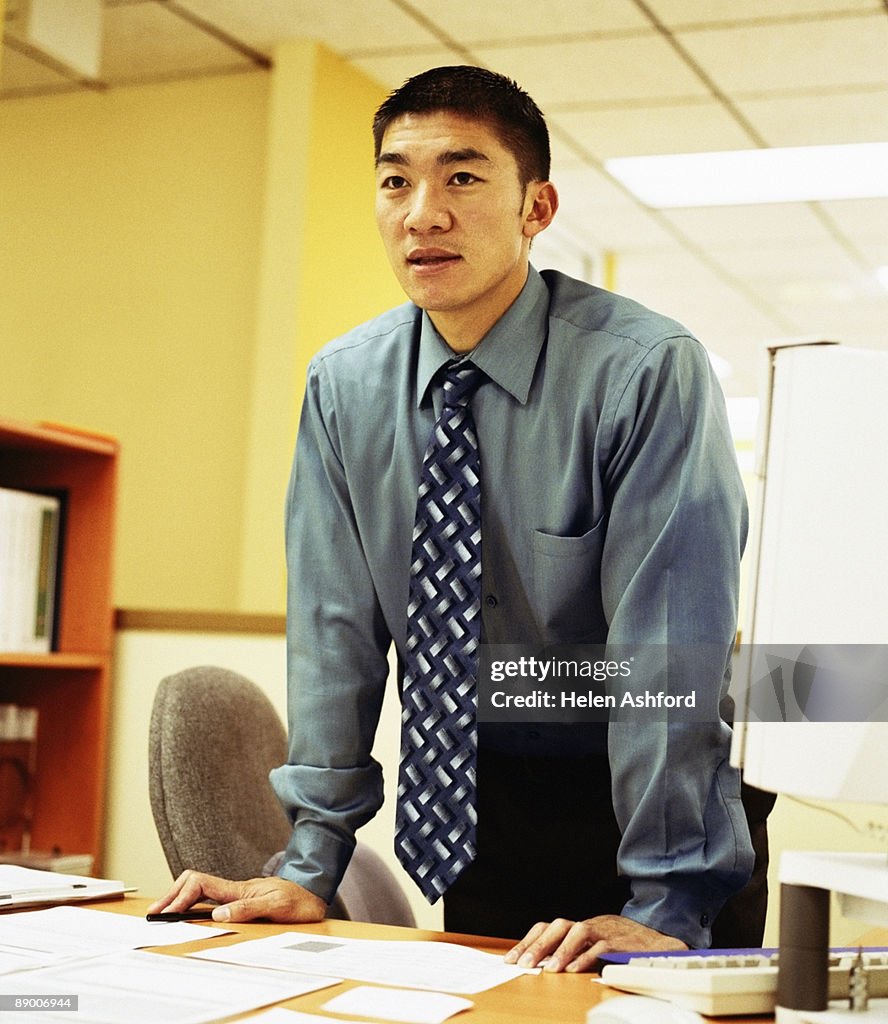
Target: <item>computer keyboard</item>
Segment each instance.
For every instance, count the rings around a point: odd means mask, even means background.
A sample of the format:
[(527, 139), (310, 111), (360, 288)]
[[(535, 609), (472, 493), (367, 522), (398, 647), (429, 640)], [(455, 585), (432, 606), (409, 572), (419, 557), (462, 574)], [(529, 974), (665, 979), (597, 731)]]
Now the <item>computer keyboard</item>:
[[(777, 952), (764, 954), (633, 956), (625, 963), (606, 964), (600, 975), (607, 985), (628, 992), (665, 998), (679, 1006), (712, 1016), (743, 1014), (774, 1013), (777, 982)], [(848, 974), (858, 954), (855, 949), (830, 952), (828, 967), (830, 999), (848, 998)], [(888, 996), (888, 951), (863, 952), (862, 959), (866, 970), (870, 997)]]

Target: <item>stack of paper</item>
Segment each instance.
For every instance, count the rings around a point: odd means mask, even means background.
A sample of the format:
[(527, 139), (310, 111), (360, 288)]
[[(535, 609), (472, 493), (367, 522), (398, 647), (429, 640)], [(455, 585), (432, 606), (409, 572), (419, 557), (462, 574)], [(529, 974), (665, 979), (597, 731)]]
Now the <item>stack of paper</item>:
[(330, 975), (377, 984), (462, 994), (473, 994), (484, 991), (524, 974), (539, 974), (539, 969), (528, 969), (506, 964), (500, 955), (445, 942), (421, 941), (384, 941), (308, 935), (301, 933), (280, 933), (268, 937), (189, 954), (193, 957), (265, 969)]
[[(503, 964), (501, 956), (444, 942), (406, 942), (352, 939), (290, 931), (260, 939), (207, 949), (182, 957), (137, 951), (137, 947), (166, 945), (223, 935), (227, 930), (201, 924), (150, 922), (141, 917), (59, 905), (49, 909), (0, 915), (0, 1010), (14, 1010), (24, 1002), (28, 1024), (58, 1024), (58, 1009), (75, 1010), (78, 1024), (118, 1024), (122, 1021), (173, 1024), (201, 1024), (258, 1009), (350, 979), (362, 979), (399, 986), (395, 989), (362, 986), (336, 995), (321, 1007), (325, 1012), (427, 1024), (439, 1024), (473, 1005), (469, 1000), (442, 992), (479, 992), (531, 971)], [(314, 1024), (330, 1018), (278, 1008), (259, 1020), (285, 1024)]]
[(11, 908), (100, 899), (106, 897), (123, 895), (127, 888), (122, 881), (96, 878), (79, 875), (68, 875), (10, 864), (0, 864), (0, 910)]

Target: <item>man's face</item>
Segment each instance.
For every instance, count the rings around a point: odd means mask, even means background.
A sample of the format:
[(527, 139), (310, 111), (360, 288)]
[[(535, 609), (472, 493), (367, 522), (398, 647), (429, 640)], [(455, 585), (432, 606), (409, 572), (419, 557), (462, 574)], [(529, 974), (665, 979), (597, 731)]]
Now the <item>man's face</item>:
[(476, 344), (516, 298), (526, 279), (530, 238), (550, 222), (554, 204), (548, 217), (540, 218), (537, 198), (540, 182), (522, 189), (516, 159), (486, 123), (444, 111), (418, 115), (405, 115), (393, 121), (384, 134), (377, 166), (376, 219), (390, 262), (403, 289), (416, 305), (428, 311), (437, 328), (453, 348), (469, 348)]

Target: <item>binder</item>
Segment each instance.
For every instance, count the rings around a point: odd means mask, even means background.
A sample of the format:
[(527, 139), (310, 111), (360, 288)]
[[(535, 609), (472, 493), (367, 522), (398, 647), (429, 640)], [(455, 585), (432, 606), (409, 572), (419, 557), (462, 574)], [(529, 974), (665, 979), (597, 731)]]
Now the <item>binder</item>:
[(0, 488), (0, 652), (31, 653), (47, 653), (52, 649), (55, 618), (62, 504), (60, 496)]

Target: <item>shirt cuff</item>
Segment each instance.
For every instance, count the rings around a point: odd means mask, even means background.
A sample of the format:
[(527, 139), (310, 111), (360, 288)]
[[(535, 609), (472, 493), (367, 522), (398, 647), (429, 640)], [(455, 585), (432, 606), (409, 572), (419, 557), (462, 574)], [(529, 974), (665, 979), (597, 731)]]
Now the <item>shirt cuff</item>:
[[(712, 938), (711, 930), (713, 922), (730, 894), (722, 889), (718, 894), (707, 886), (702, 889), (698, 880), (684, 884), (677, 880), (670, 880), (668, 886), (659, 881), (635, 879), (632, 884), (633, 895), (621, 911), (624, 916), (664, 934), (683, 941), (692, 949), (706, 949), (711, 946)], [(743, 885), (751, 872), (751, 868), (743, 877)], [(737, 888), (741, 887), (739, 876)]]
[(354, 841), (348, 843), (315, 822), (305, 821), (295, 825), (281, 864), (276, 871), (278, 876), (296, 883), (321, 898), (329, 905), (335, 896), (350, 860), (354, 849)]

